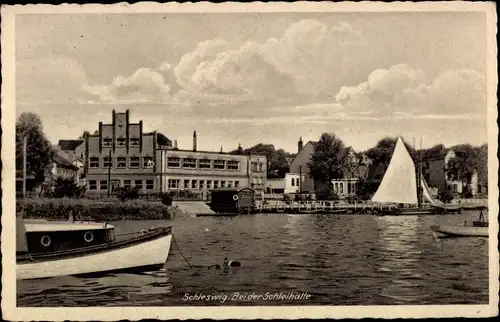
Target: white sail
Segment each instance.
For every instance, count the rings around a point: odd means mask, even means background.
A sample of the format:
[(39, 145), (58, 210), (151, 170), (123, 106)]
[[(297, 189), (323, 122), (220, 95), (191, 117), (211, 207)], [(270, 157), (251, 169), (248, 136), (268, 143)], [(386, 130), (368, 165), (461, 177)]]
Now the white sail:
[(372, 198), (372, 201), (377, 202), (393, 203), (414, 204), (418, 203), (415, 165), (401, 138), (398, 138), (391, 160), (378, 189)]
[(431, 204), (437, 204), (440, 203), (436, 201), (432, 196), (430, 192), (430, 190), (424, 178), (422, 176), (421, 181), (422, 191), (422, 195), (423, 201), (427, 202)]

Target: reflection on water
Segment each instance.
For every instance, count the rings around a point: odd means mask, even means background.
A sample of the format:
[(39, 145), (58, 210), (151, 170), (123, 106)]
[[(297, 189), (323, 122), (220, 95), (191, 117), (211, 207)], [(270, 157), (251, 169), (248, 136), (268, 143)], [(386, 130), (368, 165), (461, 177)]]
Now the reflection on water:
[[(18, 306), (111, 306), (240, 305), (370, 305), (488, 303), (488, 269), (487, 242), (478, 238), (435, 239), (429, 225), (463, 223), (471, 214), (464, 213), (460, 215), (434, 216), (380, 217), (365, 215), (311, 215), (263, 214), (230, 218), (184, 218), (170, 221), (180, 251), (173, 245), (164, 271), (138, 275), (110, 275), (100, 278), (62, 277), (28, 281), (18, 281)], [(222, 302), (218, 300), (205, 301), (185, 300), (186, 294), (220, 294), (282, 292), (307, 292), (312, 295), (310, 299), (261, 301), (238, 300)], [(167, 224), (165, 221), (124, 221), (115, 223), (118, 234)], [(214, 264), (222, 264), (224, 257), (242, 262), (242, 267), (227, 270), (215, 269)]]
[(392, 282), (383, 289), (382, 296), (392, 298), (396, 303), (401, 304), (414, 301), (416, 299), (422, 299), (430, 295), (425, 293), (420, 286), (422, 281), (421, 268), (421, 263), (423, 250), (419, 248), (419, 236), (423, 233), (421, 228), (422, 220), (417, 216), (384, 216), (382, 217), (377, 217), (377, 223), (380, 231), (381, 259), (378, 263), (380, 271), (386, 272), (392, 275)]

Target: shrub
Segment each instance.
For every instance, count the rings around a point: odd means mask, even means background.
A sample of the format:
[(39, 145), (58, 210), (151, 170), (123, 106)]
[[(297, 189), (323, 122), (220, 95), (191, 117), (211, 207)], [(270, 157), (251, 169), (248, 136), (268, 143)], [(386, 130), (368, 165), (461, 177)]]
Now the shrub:
[(291, 201), (291, 199), (289, 195), (285, 194), (284, 196), (283, 194), (283, 202), (287, 204), (289, 204)]
[(451, 190), (447, 190), (447, 189), (439, 192), (438, 197), (439, 200), (445, 203), (449, 203), (452, 199), (453, 201), (453, 193)]
[(83, 197), (86, 189), (85, 187), (80, 187), (71, 179), (57, 178), (56, 180), (47, 184), (44, 188), (45, 192), (45, 196), (49, 198), (62, 198), (66, 197), (71, 198), (79, 198)]
[(105, 201), (85, 199), (72, 199), (68, 198), (54, 199), (45, 199), (38, 198), (34, 199), (20, 199), (17, 203), (17, 212), (23, 215), (24, 218), (36, 218), (52, 220), (67, 219), (72, 211), (75, 220), (90, 218), (97, 221), (112, 221), (125, 219), (134, 220), (145, 220), (166, 219), (170, 218), (167, 206), (159, 202), (154, 202), (139, 200), (127, 201), (123, 202), (119, 201)]
[(161, 197), (161, 202), (163, 205), (170, 206), (172, 205), (172, 196), (170, 194), (166, 193), (164, 193)]
[(138, 188), (134, 187), (135, 188), (129, 187), (121, 187), (115, 190), (118, 198), (122, 201), (138, 199), (140, 194), (140, 192)]

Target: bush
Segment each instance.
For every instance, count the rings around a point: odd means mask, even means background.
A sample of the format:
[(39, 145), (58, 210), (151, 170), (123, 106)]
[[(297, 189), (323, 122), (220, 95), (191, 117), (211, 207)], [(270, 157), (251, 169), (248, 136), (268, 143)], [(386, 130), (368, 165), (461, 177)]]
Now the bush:
[(81, 217), (99, 221), (112, 221), (125, 219), (132, 220), (147, 220), (170, 219), (169, 207), (159, 202), (155, 202), (139, 200), (120, 202), (122, 201), (107, 201), (84, 199), (71, 199), (67, 198), (55, 199), (47, 199), (38, 198), (34, 199), (20, 199), (17, 203), (17, 212), (25, 218), (36, 218), (52, 220), (66, 219), (72, 211), (75, 221)]
[(164, 193), (161, 197), (161, 202), (163, 205), (170, 206), (172, 205), (172, 196), (170, 194), (166, 193)]
[(44, 195), (49, 198), (62, 198), (66, 197), (71, 198), (80, 198), (84, 196), (86, 189), (85, 187), (80, 187), (71, 179), (57, 178), (56, 180), (47, 184), (44, 188)]
[(283, 202), (286, 204), (290, 204), (291, 200), (290, 196), (288, 194), (284, 194), (283, 197)]
[(115, 189), (117, 197), (122, 201), (139, 199), (140, 191), (138, 188), (134, 187), (135, 188), (129, 187), (121, 187), (117, 189)]
[(453, 193), (451, 190), (443, 190), (439, 192), (438, 197), (439, 200), (445, 203), (449, 203), (454, 198)]
[(333, 192), (333, 186), (326, 185), (321, 189), (316, 192), (316, 199), (319, 200), (335, 201), (339, 200), (339, 196)]

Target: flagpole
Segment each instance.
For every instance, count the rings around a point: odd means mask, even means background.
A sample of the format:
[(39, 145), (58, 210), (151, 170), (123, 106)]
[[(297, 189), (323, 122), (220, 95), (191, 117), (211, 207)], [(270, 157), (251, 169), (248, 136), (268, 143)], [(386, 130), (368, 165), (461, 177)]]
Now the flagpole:
[(27, 198), (26, 197), (26, 175), (27, 159), (27, 155), (26, 157), (27, 151), (27, 138), (28, 137), (24, 136), (23, 141), (23, 199)]

